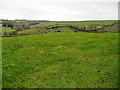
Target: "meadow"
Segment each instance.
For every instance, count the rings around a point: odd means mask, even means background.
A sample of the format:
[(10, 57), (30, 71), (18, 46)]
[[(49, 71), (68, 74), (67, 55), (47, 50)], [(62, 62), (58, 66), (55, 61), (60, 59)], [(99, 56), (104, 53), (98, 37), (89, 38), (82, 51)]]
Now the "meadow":
[(39, 34), (33, 35), (20, 36), (12, 37), (3, 37), (2, 42), (2, 65), (3, 88), (117, 88), (118, 86), (118, 33), (89, 33), (83, 32), (77, 33), (73, 32), (61, 33), (56, 32), (56, 33)]

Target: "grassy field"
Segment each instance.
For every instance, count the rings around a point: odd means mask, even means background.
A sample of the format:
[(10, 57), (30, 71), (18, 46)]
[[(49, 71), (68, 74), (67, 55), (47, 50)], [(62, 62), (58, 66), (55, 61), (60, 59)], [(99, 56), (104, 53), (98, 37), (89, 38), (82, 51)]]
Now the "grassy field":
[(15, 31), (16, 30), (9, 28), (11, 27), (2, 27), (2, 36), (5, 32), (8, 33)]
[[(15, 21), (3, 21), (3, 24), (4, 26), (2, 30), (2, 34), (3, 36), (18, 35), (25, 35), (40, 34), (52, 32), (58, 32), (56, 31), (65, 32), (72, 32), (76, 31), (76, 29), (77, 29), (81, 30), (85, 32), (87, 31), (91, 32), (96, 30), (99, 29), (101, 30), (95, 32), (99, 33), (104, 32), (117, 33), (118, 31), (118, 24), (117, 24), (110, 26), (110, 25), (119, 22), (116, 20), (95, 20), (93, 21), (57, 21), (41, 22), (37, 22), (37, 23), (34, 21), (30, 22), (32, 21), (23, 21), (19, 22)], [(68, 26), (71, 26), (75, 28), (71, 28)], [(65, 27), (60, 27), (61, 25)], [(10, 27), (11, 24), (13, 26), (11, 27)], [(80, 31), (77, 30), (79, 33)], [(7, 27), (8, 25), (9, 25), (9, 27)], [(104, 26), (108, 26), (109, 27), (107, 27)], [(104, 28), (102, 27), (106, 27), (105, 28)]]
[(93, 20), (89, 21), (63, 21), (58, 23), (63, 24), (68, 24), (79, 25), (80, 26), (93, 24), (106, 25), (111, 24), (117, 22), (117, 20)]
[(2, 41), (3, 45), (2, 59), (3, 65), (2, 64), (3, 72), (3, 88), (114, 88), (118, 87), (118, 33), (86, 33), (82, 32), (80, 33), (51, 33), (35, 35), (22, 36), (12, 37), (4, 37)]

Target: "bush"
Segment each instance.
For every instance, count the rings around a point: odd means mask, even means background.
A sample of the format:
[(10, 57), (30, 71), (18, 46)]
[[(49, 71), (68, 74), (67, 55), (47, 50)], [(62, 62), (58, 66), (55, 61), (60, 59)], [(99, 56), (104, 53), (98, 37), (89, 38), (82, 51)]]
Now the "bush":
[(2, 26), (5, 27), (9, 27), (13, 28), (14, 27), (14, 23), (10, 21), (4, 21), (3, 23), (2, 21)]
[(73, 31), (77, 33), (79, 31)]

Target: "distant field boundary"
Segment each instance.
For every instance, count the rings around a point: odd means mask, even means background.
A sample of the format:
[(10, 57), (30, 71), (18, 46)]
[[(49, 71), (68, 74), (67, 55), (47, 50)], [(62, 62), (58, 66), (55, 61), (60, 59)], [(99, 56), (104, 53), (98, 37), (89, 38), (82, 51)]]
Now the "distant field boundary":
[[(82, 29), (77, 26), (66, 24), (60, 24), (50, 25), (47, 27), (45, 28), (49, 30), (49, 29), (53, 29), (53, 30), (52, 31), (48, 31), (45, 33), (40, 33), (26, 34), (18, 34), (16, 33), (20, 31), (15, 31), (14, 30), (15, 34), (7, 35), (0, 35), (0, 37), (12, 37), (19, 36), (28, 35), (39, 34), (43, 34), (50, 33), (59, 32), (60, 33), (65, 31), (56, 30), (58, 31), (56, 31), (54, 30), (56, 28), (66, 27), (74, 29), (73, 32), (81, 31), (82, 32), (95, 33), (109, 33), (109, 31), (105, 31), (105, 29), (109, 27), (120, 23), (120, 22), (116, 22), (108, 25), (104, 25), (104, 26), (100, 28), (95, 28), (94, 30), (90, 30), (88, 29), (87, 31), (87, 29), (83, 27), (83, 29)], [(118, 31), (116, 32), (114, 33), (116, 33), (120, 32)]]
[[(95, 30), (83, 30), (79, 28), (75, 27), (77, 26), (69, 25), (64, 25), (63, 23), (63, 26), (54, 26), (50, 25), (53, 27), (49, 28), (49, 27), (45, 29), (51, 29), (63, 27), (68, 27), (76, 30), (77, 31), (85, 32), (94, 33), (105, 33), (109, 32), (104, 30), (104, 29), (110, 26), (112, 26), (119, 23), (120, 22), (116, 22), (109, 25), (106, 25), (102, 27)], [(62, 24), (57, 24), (60, 25)], [(100, 30), (101, 30), (101, 31), (100, 32)]]
[[(71, 25), (66, 25), (69, 27), (78, 31), (87, 32), (92, 33), (105, 33), (109, 31), (104, 31), (104, 29), (110, 26), (112, 26), (116, 24), (120, 23), (120, 22), (115, 22), (115, 23), (108, 25), (106, 25), (101, 28), (94, 30), (82, 30)], [(99, 30), (103, 30), (101, 31), (99, 32)]]

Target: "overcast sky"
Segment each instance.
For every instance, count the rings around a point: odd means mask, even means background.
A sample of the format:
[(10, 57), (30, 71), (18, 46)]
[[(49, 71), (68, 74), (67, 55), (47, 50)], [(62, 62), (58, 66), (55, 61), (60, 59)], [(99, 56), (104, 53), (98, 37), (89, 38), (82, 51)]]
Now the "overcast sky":
[(61, 21), (71, 21), (88, 20), (101, 20), (107, 19), (112, 20), (110, 19), (114, 20), (118, 19), (118, 1), (120, 0), (0, 0), (0, 19), (33, 19), (44, 20)]

